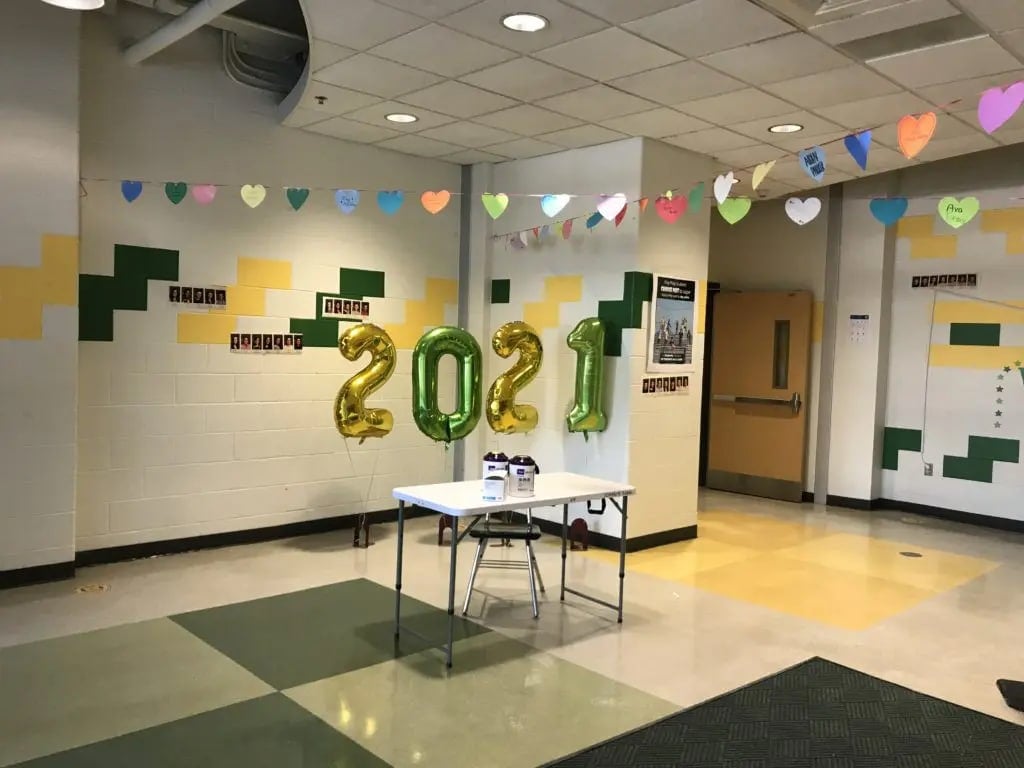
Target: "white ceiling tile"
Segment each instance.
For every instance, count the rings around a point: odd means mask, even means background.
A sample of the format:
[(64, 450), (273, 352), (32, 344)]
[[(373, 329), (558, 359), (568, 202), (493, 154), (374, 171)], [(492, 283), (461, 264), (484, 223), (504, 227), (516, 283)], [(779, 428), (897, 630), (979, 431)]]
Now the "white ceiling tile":
[(507, 49), (493, 45), (437, 24), (431, 24), (389, 41), (372, 49), (370, 53), (389, 60), (450, 77), (455, 77), (515, 58), (517, 54)]
[(809, 108), (824, 107), (891, 93), (900, 90), (898, 86), (860, 65), (852, 66), (808, 75), (763, 86), (765, 90), (802, 107)]
[(509, 159), (505, 156), (486, 151), (473, 149), (468, 149), (448, 155), (442, 156), (441, 159), (462, 165), (470, 165), (478, 163), (496, 163)]
[(536, 57), (563, 68), (600, 81), (606, 81), (667, 65), (679, 61), (680, 57), (664, 48), (646, 41), (619, 28), (610, 28), (534, 53)]
[(870, 61), (870, 66), (885, 75), (911, 88), (915, 88), (972, 77), (978, 77), (1010, 71), (1020, 66), (1020, 62), (991, 38), (982, 36)]
[(1024, 29), (1013, 32), (1002, 34), (1002, 42), (1009, 47), (1011, 51), (1015, 53), (1022, 60), (1024, 60)]
[(476, 122), (515, 132), (524, 135), (534, 135), (558, 130), (579, 125), (581, 121), (570, 117), (533, 106), (524, 104), (490, 114), (483, 115), (476, 118)]
[(587, 121), (595, 122), (609, 118), (649, 110), (657, 105), (627, 93), (600, 84), (538, 101), (536, 105), (541, 107)]
[(704, 129), (711, 126), (706, 122), (671, 109), (663, 107), (634, 114), (609, 119), (601, 121), (602, 126), (633, 136), (644, 136), (656, 138)]
[(332, 65), (317, 73), (318, 80), (387, 98), (422, 89), (444, 79), (434, 74), (376, 57), (365, 53), (361, 53)]
[[(380, 99), (374, 96), (320, 82), (314, 79), (309, 81), (298, 106), (304, 108), (329, 114), (337, 115), (377, 103)], [(321, 105), (319, 98), (324, 100)]]
[(377, 0), (383, 4), (430, 19), (439, 19), (474, 4), (477, 0)]
[(565, 129), (560, 131), (539, 135), (537, 139), (569, 148), (577, 148), (612, 142), (627, 138), (624, 134), (596, 125), (583, 125), (577, 127)]
[(496, 128), (467, 121), (460, 121), (422, 131), (420, 135), (433, 139), (459, 145), (464, 147), (475, 148), (521, 138), (514, 133)]
[(627, 0), (573, 0), (562, 0), (566, 3), (612, 23), (620, 24), (654, 14), (679, 5), (688, 0)]
[(302, 0), (310, 36), (358, 50), (365, 50), (386, 40), (397, 37), (421, 26), (426, 23), (422, 18), (370, 0), (345, 0), (344, 8), (340, 9), (337, 0)]
[(521, 159), (564, 151), (564, 147), (531, 138), (524, 138), (490, 146), (485, 150), (516, 159)]
[(448, 155), (461, 150), (461, 147), (427, 138), (420, 135), (404, 135), (378, 142), (377, 146), (402, 153), (424, 157), (439, 157), (443, 155)]
[(960, 12), (945, 0), (908, 0), (887, 7), (875, 9), (870, 12), (858, 13), (847, 18), (809, 27), (813, 33), (826, 42), (835, 45), (920, 25), (956, 15)]
[(739, 81), (710, 69), (695, 61), (685, 61), (650, 71), (612, 81), (611, 85), (620, 89), (668, 106), (679, 104), (691, 100), (742, 89), (745, 85)]
[(743, 45), (794, 31), (794, 27), (746, 0), (693, 0), (679, 6), (626, 24), (626, 28), (646, 38), (687, 56), (699, 56)]
[(973, 135), (954, 138), (934, 140), (927, 145), (918, 158), (921, 162), (925, 162), (980, 151), (998, 146), (997, 142), (993, 138), (976, 131)]
[(996, 31), (1005, 31), (1024, 28), (1024, 4), (1016, 0), (962, 0), (961, 4), (963, 8), (989, 28)]
[(868, 157), (868, 171), (862, 171), (853, 158), (840, 145), (836, 145), (836, 151), (829, 153), (828, 162), (829, 168), (854, 176), (868, 175), (904, 166), (908, 162), (900, 152), (872, 142)]
[(783, 80), (814, 72), (819, 72), (850, 65), (850, 59), (826, 45), (803, 33), (795, 33), (702, 57), (702, 62), (725, 73), (755, 85)]
[(330, 118), (329, 114), (315, 110), (298, 107), (288, 114), (282, 122), (283, 126), (296, 128), (305, 126)]
[(787, 134), (771, 135), (769, 141), (771, 145), (788, 152), (795, 153), (808, 148), (819, 146), (825, 150), (828, 158), (841, 153), (847, 153), (840, 140), (849, 134), (845, 130), (833, 131), (815, 133), (806, 131), (795, 134)]
[(857, 130), (895, 122), (905, 114), (917, 114), (930, 110), (931, 106), (928, 102), (907, 92), (893, 94), (826, 107), (819, 107), (815, 111), (826, 118), (848, 129)]
[(750, 138), (721, 128), (714, 128), (663, 138), (662, 141), (697, 152), (713, 155), (721, 151), (749, 147), (751, 142)]
[[(387, 101), (349, 113), (345, 116), (350, 119), (382, 126), (401, 133), (415, 133), (452, 122), (454, 118), (419, 108), (414, 108), (407, 104), (393, 101)], [(386, 120), (386, 115), (394, 113), (412, 113), (419, 119), (413, 123), (393, 123)]]
[(525, 101), (532, 101), (590, 85), (592, 81), (542, 62), (527, 58), (520, 58), (462, 77), (462, 81), (504, 95)]
[(304, 130), (346, 140), (364, 143), (369, 143), (401, 135), (398, 132), (387, 128), (354, 121), (340, 117), (336, 117), (304, 127)]
[(789, 136), (800, 137), (838, 131), (841, 127), (821, 117), (805, 111), (797, 111), (769, 117), (746, 121), (729, 126), (735, 131), (748, 136), (758, 141), (774, 144), (776, 139), (784, 134), (773, 134), (768, 130), (771, 126), (779, 124), (795, 124), (804, 126), (803, 130)]
[(315, 73), (321, 69), (356, 54), (356, 50), (322, 40), (312, 39), (309, 46), (310, 71)]
[(1018, 112), (1018, 116), (1012, 120), (1006, 126), (995, 133), (994, 138), (1000, 143), (1004, 145), (1018, 144), (1024, 142), (1024, 115)]
[(793, 110), (792, 105), (776, 97), (754, 88), (747, 88), (724, 94), (687, 102), (677, 105), (679, 109), (703, 119), (721, 125), (758, 118), (784, 114)]
[(420, 91), (402, 96), (403, 101), (412, 105), (463, 118), (467, 118), (509, 107), (515, 104), (514, 100), (452, 80), (448, 80)]
[[(1024, 69), (1018, 69), (1013, 71), (984, 77), (961, 80), (915, 89), (921, 96), (937, 106), (951, 108), (957, 110), (976, 107), (978, 99), (984, 90), (993, 87), (1004, 87), (1024, 78)], [(962, 100), (963, 106), (954, 103)]]
[[(523, 7), (523, 0), (485, 0), (443, 19), (445, 25), (490, 42), (525, 53), (544, 49), (606, 27), (606, 23), (590, 15), (555, 0), (530, 0), (528, 9)], [(529, 34), (507, 30), (500, 22), (505, 15), (525, 11), (541, 15), (549, 21), (548, 26), (541, 31)]]
[(758, 145), (726, 150), (721, 150), (715, 153), (714, 157), (734, 169), (753, 167), (777, 155), (777, 149), (758, 144)]

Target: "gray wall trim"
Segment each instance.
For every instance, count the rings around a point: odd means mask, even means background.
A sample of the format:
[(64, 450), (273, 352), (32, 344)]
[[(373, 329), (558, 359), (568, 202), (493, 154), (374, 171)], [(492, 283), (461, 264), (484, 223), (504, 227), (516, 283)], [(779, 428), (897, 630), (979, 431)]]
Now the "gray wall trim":
[(825, 278), (823, 322), (816, 445), (814, 495), (814, 503), (822, 505), (826, 504), (828, 488), (831, 421), (833, 398), (835, 351), (838, 328), (838, 303), (844, 195), (842, 184), (834, 184), (829, 189), (828, 223), (825, 258)]
[[(473, 190), (471, 165), (462, 165), (461, 170), (461, 183), (459, 241), (458, 298), (458, 326), (465, 329), (469, 324), (469, 302), (471, 257), (471, 222)], [(463, 440), (453, 442), (453, 480), (458, 481), (464, 480), (465, 456), (466, 447)]]

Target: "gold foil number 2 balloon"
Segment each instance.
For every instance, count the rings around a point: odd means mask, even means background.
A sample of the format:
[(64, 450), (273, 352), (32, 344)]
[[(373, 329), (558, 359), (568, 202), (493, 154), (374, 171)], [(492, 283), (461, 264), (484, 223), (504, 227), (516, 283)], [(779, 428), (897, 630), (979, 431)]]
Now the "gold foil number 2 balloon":
[(534, 379), (541, 368), (543, 353), (541, 339), (532, 327), (522, 321), (514, 321), (501, 326), (492, 337), (492, 347), (499, 356), (506, 359), (518, 350), (520, 358), (508, 371), (497, 377), (488, 393), (486, 409), (487, 421), (492, 430), (501, 434), (526, 433), (536, 428), (538, 421), (538, 412), (535, 406), (515, 403), (516, 395)]
[(336, 427), (343, 437), (360, 438), (360, 442), (369, 437), (382, 437), (391, 432), (394, 424), (393, 414), (388, 410), (380, 408), (366, 408), (365, 399), (381, 388), (392, 376), (396, 363), (396, 349), (391, 337), (381, 328), (371, 323), (362, 323), (348, 328), (339, 338), (339, 352), (349, 361), (356, 361), (366, 352), (371, 352), (371, 360), (368, 366), (353, 376), (341, 387), (335, 400), (334, 413)]

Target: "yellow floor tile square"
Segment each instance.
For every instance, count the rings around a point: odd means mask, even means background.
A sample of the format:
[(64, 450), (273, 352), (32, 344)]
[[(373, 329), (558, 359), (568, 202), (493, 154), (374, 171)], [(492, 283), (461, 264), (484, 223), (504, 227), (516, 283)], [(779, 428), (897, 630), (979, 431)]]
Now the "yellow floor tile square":
[[(757, 550), (703, 538), (675, 543), (627, 555), (627, 570), (669, 580), (682, 581), (696, 573), (717, 568), (759, 555)], [(591, 550), (587, 553), (595, 559), (611, 564), (618, 564), (618, 553), (605, 550)]]
[(725, 510), (715, 510), (701, 513), (698, 522), (699, 537), (758, 550), (776, 550), (798, 545), (828, 535), (829, 531), (824, 528), (806, 525), (800, 522), (788, 522), (764, 516), (739, 513)]

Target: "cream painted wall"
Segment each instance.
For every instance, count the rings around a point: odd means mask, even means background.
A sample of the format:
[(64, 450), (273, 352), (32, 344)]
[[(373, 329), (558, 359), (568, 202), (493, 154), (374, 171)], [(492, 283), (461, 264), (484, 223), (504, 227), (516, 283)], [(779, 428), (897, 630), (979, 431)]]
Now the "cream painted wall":
[[(375, 189), (459, 190), (460, 167), (281, 128), (272, 96), (231, 83), (219, 67), (219, 34), (201, 30), (141, 66), (131, 69), (119, 59), (119, 41), (165, 21), (131, 6), (122, 6), (116, 20), (94, 14), (85, 20), (82, 134), (82, 175), (113, 182), (87, 182), (82, 208), (82, 272), (109, 275), (113, 269), (113, 245), (120, 243), (180, 250), (180, 282), (201, 285), (234, 285), (240, 257), (290, 263), (290, 287), (266, 289), (264, 314), (238, 318), (238, 331), (288, 332), (290, 318), (315, 317), (315, 291), (337, 292), (339, 267), (385, 271), (386, 299), (372, 299), (372, 321), (390, 328), (404, 324), (408, 313), (440, 306), (439, 323), (456, 323), (456, 300), (427, 295), (427, 278), (447, 280), (445, 292), (457, 286), (459, 249), (458, 198), (439, 216), (429, 216), (411, 191), (401, 212), (390, 218), (376, 209)], [(360, 444), (340, 438), (332, 423), (332, 401), (340, 385), (368, 362), (346, 362), (334, 348), (308, 348), (299, 356), (232, 355), (224, 343), (178, 343), (178, 307), (167, 302), (167, 282), (150, 281), (147, 312), (116, 311), (113, 342), (81, 342), (77, 546), (89, 549), (251, 528), (394, 507), (392, 486), (452, 479), (452, 455), (419, 433), (411, 418), (411, 345), (426, 326), (420, 326), (400, 351), (397, 373), (369, 404), (392, 409), (397, 425), (390, 436)], [(202, 208), (190, 198), (172, 207), (160, 186), (149, 186), (132, 206), (122, 201), (117, 180), (125, 178), (225, 183), (213, 204)], [(332, 188), (366, 188), (359, 210), (347, 217), (334, 208)], [(239, 185), (260, 182), (270, 190), (262, 207), (250, 211), (238, 197)], [(312, 196), (299, 213), (288, 208), (281, 189), (288, 185), (313, 187)]]
[(0, 43), (6, 63), (0, 70), (0, 201), (0, 226), (5, 244), (0, 252), (0, 478), (4, 496), (0, 511), (0, 572), (74, 560), (74, 483), (77, 346), (76, 278), (78, 219), (78, 111), (79, 15), (32, 0), (5, 0), (0, 6)]

